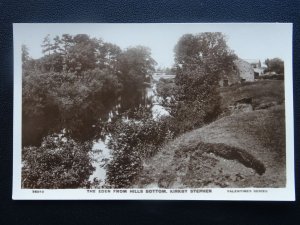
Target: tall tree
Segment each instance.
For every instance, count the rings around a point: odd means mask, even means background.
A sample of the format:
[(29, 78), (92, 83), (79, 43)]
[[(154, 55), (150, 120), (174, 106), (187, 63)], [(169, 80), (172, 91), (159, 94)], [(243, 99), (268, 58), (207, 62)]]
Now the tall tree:
[(236, 57), (231, 50), (227, 46), (225, 37), (222, 33), (216, 32), (211, 32), (207, 33), (202, 33), (194, 35), (188, 34), (182, 36), (175, 47), (175, 55), (176, 73), (175, 82), (177, 87), (174, 97), (173, 105), (171, 105), (171, 114), (177, 118), (177, 120), (183, 124), (181, 128), (184, 131), (198, 127), (216, 118), (220, 111), (220, 96), (218, 90), (218, 82), (221, 76), (224, 74), (232, 72), (233, 68), (233, 61)]
[(22, 72), (23, 76), (27, 76), (30, 72), (30, 71), (34, 70), (35, 64), (35, 60), (32, 59), (29, 55), (29, 51), (26, 45), (22, 45), (21, 48), (22, 54), (21, 58), (22, 56)]
[(68, 50), (66, 51), (65, 60), (67, 71), (74, 72), (78, 74), (82, 72), (90, 69), (94, 69), (96, 66), (96, 58), (95, 54), (97, 46), (98, 45), (95, 39), (91, 39), (88, 35), (84, 34), (77, 34), (79, 35), (75, 35), (72, 39), (72, 45), (68, 46)]
[(197, 35), (187, 34), (182, 36), (179, 41), (175, 47), (175, 61), (177, 68), (183, 70), (187, 68), (192, 70), (199, 67), (204, 68), (211, 72), (221, 75), (222, 73), (226, 73), (232, 71), (233, 61), (236, 57), (233, 52), (228, 48), (225, 37), (222, 33), (218, 32), (204, 32), (206, 33), (195, 34)]
[(54, 54), (57, 53), (61, 53), (63, 49), (62, 50), (61, 44), (62, 46), (62, 41), (59, 36), (55, 36), (53, 40), (54, 42), (52, 46), (52, 49)]
[(103, 42), (102, 40), (98, 40), (98, 48), (96, 54), (97, 60), (97, 64), (98, 68), (103, 69), (108, 69), (115, 73), (117, 72), (118, 66), (118, 60), (122, 51), (120, 47), (114, 44)]
[(51, 54), (52, 46), (51, 40), (50, 38), (50, 34), (49, 34), (44, 38), (43, 42), (42, 46), (41, 44), (43, 51), (42, 49), (43, 54), (51, 55), (49, 54)]
[(151, 52), (149, 48), (142, 46), (138, 46), (136, 47), (132, 47), (125, 50), (120, 56), (119, 64), (120, 72), (121, 79), (126, 87), (129, 89), (133, 88), (138, 89), (143, 87), (144, 82), (148, 81), (150, 76), (155, 70), (156, 61), (151, 57)]
[(21, 47), (22, 55), (22, 62), (23, 64), (27, 62), (29, 59), (29, 54), (28, 47), (26, 45), (22, 45)]

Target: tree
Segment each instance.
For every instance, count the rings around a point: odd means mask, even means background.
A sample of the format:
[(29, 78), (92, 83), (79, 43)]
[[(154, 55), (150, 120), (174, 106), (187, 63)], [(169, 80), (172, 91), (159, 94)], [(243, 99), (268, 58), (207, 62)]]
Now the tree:
[(144, 82), (149, 81), (151, 74), (155, 71), (155, 67), (153, 67), (157, 64), (151, 56), (151, 52), (149, 48), (142, 46), (138, 46), (136, 47), (132, 47), (125, 50), (120, 56), (119, 60), (119, 64), (120, 78), (125, 87), (130, 90), (135, 89), (140, 89), (144, 87)]
[(118, 62), (120, 55), (122, 51), (120, 47), (116, 45), (109, 43), (103, 42), (102, 40), (98, 40), (99, 45), (96, 53), (97, 60), (97, 64), (98, 68), (103, 69), (108, 69), (115, 73), (117, 72), (118, 68)]
[(77, 74), (81, 74), (81, 72), (86, 71), (90, 69), (95, 69), (96, 65), (96, 57), (95, 52), (98, 44), (97, 43), (95, 39), (91, 39), (88, 35), (84, 34), (77, 34), (79, 35), (75, 35), (72, 39), (73, 44), (69, 46), (67, 51), (65, 57), (64, 63), (66, 64), (66, 70), (70, 72), (74, 72)]
[(267, 70), (266, 68), (265, 72), (275, 72), (277, 74), (284, 74), (284, 62), (279, 58), (274, 58), (272, 59), (266, 59), (265, 62), (266, 66), (267, 64)]
[(61, 44), (62, 46), (62, 41), (58, 35), (56, 36), (55, 36), (53, 40), (54, 42), (52, 46), (52, 49), (54, 53), (61, 53), (63, 49), (62, 50)]
[(24, 64), (25, 63), (30, 59), (28, 49), (26, 45), (22, 45), (21, 47), (22, 55), (22, 63)]
[(174, 90), (175, 86), (175, 82), (174, 79), (168, 79), (160, 78), (160, 79), (157, 84), (157, 92), (159, 96), (163, 98), (167, 98), (174, 95), (174, 94), (176, 90)]
[(95, 69), (96, 65), (96, 50), (99, 44), (97, 39), (91, 39), (88, 35), (84, 34), (79, 34), (74, 36), (67, 34), (63, 34), (61, 39), (58, 35), (52, 41), (49, 35), (46, 36), (44, 40), (42, 45), (45, 56), (40, 60), (41, 69), (45, 72), (53, 71), (56, 72), (60, 72), (63, 70), (80, 75), (84, 71), (91, 70)]
[(174, 116), (180, 125), (181, 132), (199, 127), (215, 119), (220, 112), (220, 96), (218, 90), (218, 84), (220, 77), (224, 74), (231, 73), (234, 67), (233, 61), (236, 57), (226, 44), (225, 36), (221, 33), (217, 32), (211, 32), (209, 33), (202, 33), (194, 35), (188, 34), (182, 36), (175, 47), (175, 55), (176, 75), (175, 79), (176, 87), (176, 92), (174, 95), (174, 100), (170, 108), (171, 110), (171, 115)]
[(227, 73), (232, 71), (233, 61), (236, 57), (233, 52), (228, 48), (225, 37), (222, 33), (218, 32), (207, 32), (194, 35), (190, 34), (183, 35), (175, 47), (175, 61), (177, 69), (185, 70), (187, 67), (189, 71), (200, 67), (212, 73), (219, 75), (223, 73)]
[(61, 52), (61, 43), (62, 43), (58, 35), (52, 40), (50, 39), (50, 35), (48, 34), (44, 39), (42, 46), (43, 48), (44, 57), (41, 58), (38, 62), (41, 71), (46, 72), (52, 71), (57, 72), (61, 72), (63, 68), (63, 58)]
[(62, 47), (62, 51), (65, 53), (67, 52), (69, 48), (73, 43), (73, 36), (69, 34), (63, 34), (61, 38)]
[[(33, 136), (27, 124), (36, 124), (39, 120), (40, 129), (45, 123), (48, 131), (55, 132), (60, 129), (66, 129), (73, 139), (80, 140), (78, 139), (86, 140), (94, 135), (93, 126), (99, 119), (107, 119), (108, 115), (117, 104), (117, 100), (119, 105), (114, 111), (123, 112), (131, 108), (137, 107), (140, 103), (144, 95), (145, 83), (150, 76), (149, 75), (154, 69), (155, 62), (151, 57), (150, 50), (142, 46), (127, 49), (123, 53), (120, 48), (113, 44), (104, 42), (100, 39), (91, 38), (87, 35), (81, 34), (73, 36), (65, 34), (60, 37), (56, 36), (52, 41), (49, 35), (45, 38), (44, 51), (45, 55), (41, 58), (33, 61), (33, 66), (29, 69), (24, 70), (24, 74), (27, 74), (23, 81), (23, 113), (24, 121), (31, 121), (23, 124), (24, 129), (30, 134), (26, 136)], [(47, 122), (45, 118), (56, 116), (55, 120), (52, 124)], [(24, 47), (23, 52), (24, 59), (28, 58)], [(29, 143), (25, 140), (23, 140), (25, 144)]]
[(42, 51), (44, 55), (45, 54), (50, 55), (51, 54), (52, 46), (51, 40), (50, 38), (50, 34), (49, 34), (44, 38), (43, 43), (41, 46), (43, 49)]
[(30, 58), (28, 49), (26, 45), (22, 45), (21, 48), (22, 54), (21, 58), (22, 56), (22, 72), (23, 76), (27, 76), (30, 71), (34, 69), (34, 60), (33, 60)]

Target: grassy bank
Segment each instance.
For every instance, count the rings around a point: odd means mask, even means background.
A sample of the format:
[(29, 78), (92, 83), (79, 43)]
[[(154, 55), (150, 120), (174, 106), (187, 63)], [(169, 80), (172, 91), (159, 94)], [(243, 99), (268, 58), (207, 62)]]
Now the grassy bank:
[(166, 144), (160, 152), (144, 164), (144, 169), (137, 186), (142, 187), (151, 187), (156, 186), (166, 188), (201, 187), (285, 187), (285, 120), (283, 89), (283, 81), (260, 81), (249, 84), (230, 87), (222, 89), (222, 103), (224, 108), (241, 98), (248, 97), (253, 98), (254, 108), (262, 104), (275, 103), (268, 108), (256, 110), (248, 112), (241, 112), (224, 117), (208, 125), (184, 134), (172, 141)]
[(220, 88), (220, 93), (222, 98), (221, 105), (221, 109), (225, 109), (229, 106), (234, 104), (234, 102), (240, 99), (245, 98), (252, 98), (253, 107), (256, 108), (264, 104), (273, 103), (280, 104), (284, 103), (284, 81), (280, 80), (261, 80), (254, 82), (248, 82), (244, 84), (238, 84), (228, 87)]

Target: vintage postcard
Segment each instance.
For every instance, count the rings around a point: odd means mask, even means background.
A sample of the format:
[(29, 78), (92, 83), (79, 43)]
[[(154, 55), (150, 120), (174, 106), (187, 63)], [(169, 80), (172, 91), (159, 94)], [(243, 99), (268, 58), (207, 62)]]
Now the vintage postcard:
[(14, 124), (13, 199), (19, 200), (26, 199), (92, 199), (231, 200), (295, 201), (294, 177), (292, 37), (292, 23), (231, 23), (133, 24), (13, 24), (14, 36)]

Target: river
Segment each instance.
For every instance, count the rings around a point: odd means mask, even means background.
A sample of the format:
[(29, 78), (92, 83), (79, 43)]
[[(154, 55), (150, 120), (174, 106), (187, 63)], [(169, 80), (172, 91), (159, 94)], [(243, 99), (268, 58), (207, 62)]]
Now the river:
[[(106, 166), (108, 165), (112, 158), (111, 150), (107, 147), (107, 144), (109, 140), (109, 136), (106, 136), (104, 141), (100, 139), (96, 140), (93, 141), (92, 153), (93, 160), (92, 166), (95, 167), (95, 170), (91, 176), (90, 175), (89, 181), (93, 182), (94, 181), (98, 181), (100, 186), (101, 186), (105, 185), (106, 173)], [(160, 101), (156, 91), (156, 84), (157, 83), (153, 82), (150, 87), (146, 87), (146, 99), (151, 101), (151, 107), (152, 105), (151, 112), (152, 110), (153, 119), (158, 119), (162, 116), (167, 115), (169, 114), (164, 107), (160, 105)], [(164, 76), (159, 76), (161, 77), (156, 77), (153, 79), (157, 80)], [(168, 76), (170, 76), (171, 75), (167, 75), (166, 79), (167, 78), (173, 78)]]

